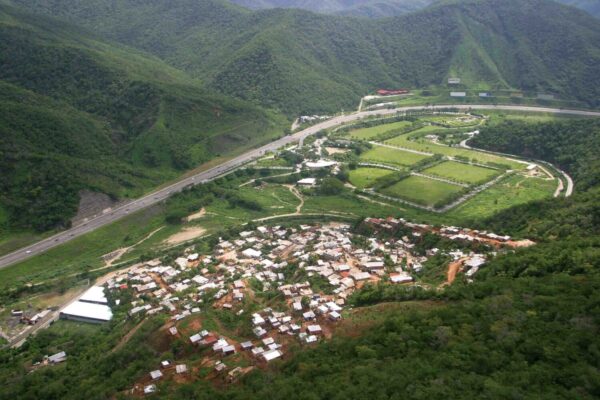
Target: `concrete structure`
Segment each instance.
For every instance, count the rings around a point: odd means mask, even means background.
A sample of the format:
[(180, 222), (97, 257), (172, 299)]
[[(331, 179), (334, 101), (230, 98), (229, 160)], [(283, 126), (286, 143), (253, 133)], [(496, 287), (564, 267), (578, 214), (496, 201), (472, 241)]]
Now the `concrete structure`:
[(315, 186), (316, 184), (316, 178), (305, 178), (300, 180), (296, 183), (300, 186), (309, 186), (307, 187)]
[(306, 167), (310, 169), (318, 169), (329, 168), (334, 166), (338, 163), (334, 161), (322, 160), (318, 160), (320, 161), (312, 162), (306, 162)]
[(100, 286), (93, 286), (84, 293), (79, 299), (79, 301), (96, 304), (100, 304), (105, 305), (109, 303), (104, 292), (104, 288)]

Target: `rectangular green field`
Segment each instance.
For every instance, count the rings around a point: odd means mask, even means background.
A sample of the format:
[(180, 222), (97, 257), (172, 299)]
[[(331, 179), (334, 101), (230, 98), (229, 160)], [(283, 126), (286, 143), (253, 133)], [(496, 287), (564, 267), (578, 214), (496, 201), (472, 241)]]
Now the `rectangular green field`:
[(411, 176), (382, 191), (383, 194), (404, 199), (428, 206), (433, 206), (451, 197), (457, 193), (461, 192), (463, 188), (459, 186), (418, 176)]
[(355, 170), (351, 170), (349, 175), (351, 183), (358, 188), (362, 189), (366, 188), (371, 187), (378, 178), (389, 175), (395, 172), (395, 171), (379, 168), (359, 168)]
[[(523, 170), (527, 165), (509, 159), (491, 154), (481, 152), (462, 148), (445, 146), (433, 143), (421, 138), (414, 140), (408, 140), (408, 134), (404, 134), (386, 141), (387, 144), (403, 147), (420, 151), (427, 152), (449, 156), (455, 156), (465, 157), (476, 162), (484, 164), (488, 162), (505, 165), (510, 168), (516, 170)], [(413, 135), (419, 133), (431, 133), (442, 130), (445, 128), (433, 127), (425, 127), (409, 134)]]
[(499, 175), (501, 171), (493, 169), (451, 161), (447, 161), (436, 165), (421, 172), (432, 175), (457, 181), (471, 184), (482, 183), (486, 182)]
[(350, 137), (357, 140), (369, 140), (380, 134), (391, 131), (397, 129), (405, 128), (411, 125), (413, 123), (409, 121), (401, 121), (393, 123), (380, 125), (368, 128), (363, 128), (354, 130), (349, 133)]
[(428, 158), (428, 156), (413, 153), (397, 149), (380, 146), (374, 146), (372, 149), (362, 154), (360, 157), (361, 161), (389, 164), (404, 166), (410, 166), (424, 159)]
[(462, 204), (448, 212), (446, 215), (464, 223), (471, 221), (489, 217), (500, 211), (511, 207), (529, 202), (551, 197), (556, 189), (558, 184), (558, 180), (547, 180), (539, 178), (527, 177), (520, 175), (515, 175), (501, 181)]

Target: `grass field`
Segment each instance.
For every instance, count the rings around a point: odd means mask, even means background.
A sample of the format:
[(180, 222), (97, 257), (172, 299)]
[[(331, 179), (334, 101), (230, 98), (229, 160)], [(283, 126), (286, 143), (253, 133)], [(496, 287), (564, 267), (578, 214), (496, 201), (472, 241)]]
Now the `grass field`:
[(462, 187), (417, 176), (411, 176), (382, 191), (382, 193), (387, 195), (404, 199), (428, 206), (432, 206), (447, 199), (453, 195), (463, 190)]
[(372, 149), (362, 154), (360, 157), (362, 161), (397, 165), (402, 166), (410, 166), (424, 159), (428, 158), (428, 156), (413, 153), (397, 149), (380, 146), (374, 146)]
[(384, 205), (375, 200), (371, 201), (362, 199), (350, 194), (345, 195), (329, 196), (309, 196), (305, 198), (305, 204), (303, 208), (303, 213), (329, 213), (359, 217), (368, 217), (366, 216), (383, 217), (393, 215), (398, 215), (399, 212), (403, 212), (405, 209), (396, 205)]
[(362, 189), (367, 188), (372, 186), (376, 179), (385, 176), (392, 174), (394, 171), (384, 169), (380, 168), (358, 168), (358, 169), (350, 171), (350, 183), (351, 183), (358, 188)]
[(525, 203), (550, 197), (552, 196), (558, 184), (556, 180), (546, 180), (538, 178), (528, 178), (521, 175), (514, 175), (502, 181), (455, 208), (447, 213), (448, 217), (461, 221), (475, 220), (489, 217), (497, 212), (510, 207)]
[(409, 126), (413, 123), (409, 121), (400, 121), (393, 123), (380, 125), (368, 128), (363, 128), (351, 131), (349, 134), (352, 139), (361, 140), (369, 140), (378, 135), (392, 130), (404, 128)]
[[(386, 141), (387, 144), (399, 146), (421, 151), (450, 156), (457, 156), (466, 157), (477, 162), (482, 163), (493, 162), (491, 163), (501, 164), (516, 170), (521, 170), (525, 168), (527, 164), (523, 164), (490, 154), (462, 148), (439, 145), (435, 144), (424, 139), (408, 140), (408, 133)], [(428, 133), (443, 130), (443, 128), (427, 126), (410, 134), (411, 135)]]
[(437, 176), (466, 183), (473, 184), (486, 182), (499, 175), (502, 172), (494, 169), (465, 164), (453, 161), (447, 161), (436, 165), (423, 171), (423, 173)]

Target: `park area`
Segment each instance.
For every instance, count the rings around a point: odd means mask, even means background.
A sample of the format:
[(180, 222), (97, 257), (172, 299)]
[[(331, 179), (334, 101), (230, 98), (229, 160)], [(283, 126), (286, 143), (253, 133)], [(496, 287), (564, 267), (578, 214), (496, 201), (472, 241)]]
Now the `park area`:
[(414, 202), (422, 205), (431, 207), (442, 204), (447, 202), (459, 193), (465, 189), (463, 187), (444, 182), (434, 180), (419, 176), (410, 176), (383, 190), (382, 193), (386, 195)]
[(429, 157), (427, 156), (393, 148), (375, 145), (372, 149), (362, 154), (360, 160), (366, 162), (387, 164), (403, 166), (411, 166)]
[(469, 184), (478, 184), (487, 182), (500, 174), (500, 170), (462, 163), (454, 161), (447, 161), (421, 171), (425, 174), (432, 175), (452, 180)]
[(557, 181), (553, 179), (543, 179), (535, 177), (527, 177), (519, 174), (515, 174), (504, 179), (462, 204), (448, 212), (447, 217), (460, 220), (473, 220), (489, 217), (505, 209), (522, 204), (551, 197), (556, 188)]
[(350, 171), (349, 178), (351, 184), (360, 189), (368, 188), (372, 186), (378, 178), (389, 175), (394, 173), (394, 171), (386, 169), (378, 168), (359, 168)]
[(392, 123), (379, 125), (373, 127), (357, 129), (350, 132), (351, 139), (358, 140), (370, 140), (379, 135), (385, 133), (398, 129), (403, 129), (408, 127), (412, 125), (412, 121), (400, 121)]
[[(454, 157), (462, 157), (482, 164), (493, 163), (505, 166), (511, 169), (520, 170), (525, 168), (526, 164), (517, 162), (517, 161), (487, 153), (463, 148), (447, 146), (433, 143), (425, 139), (423, 135), (442, 130), (445, 128), (430, 127), (426, 127), (421, 130), (414, 131), (409, 134), (403, 134), (388, 140), (385, 143), (389, 145), (398, 146), (414, 150)], [(436, 128), (434, 129), (426, 129), (428, 128)]]

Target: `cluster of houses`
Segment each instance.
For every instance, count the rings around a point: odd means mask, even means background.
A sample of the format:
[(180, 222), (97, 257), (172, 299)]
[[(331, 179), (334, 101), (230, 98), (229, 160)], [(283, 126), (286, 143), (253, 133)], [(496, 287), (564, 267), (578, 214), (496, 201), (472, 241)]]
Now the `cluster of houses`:
[[(310, 311), (330, 321), (340, 320), (342, 308), (353, 291), (368, 282), (377, 282), (386, 276), (394, 283), (412, 282), (411, 272), (420, 270), (426, 257), (413, 255), (411, 250), (414, 246), (408, 238), (383, 241), (375, 237), (365, 238), (359, 246), (353, 242), (349, 224), (331, 224), (324, 226), (303, 225), (298, 228), (269, 227), (263, 226), (251, 231), (241, 232), (236, 240), (220, 240), (211, 254), (201, 256), (189, 249), (186, 254), (175, 259), (171, 265), (165, 265), (157, 259), (123, 272), (110, 279), (106, 284), (109, 289), (132, 289), (137, 298), (131, 303), (130, 315), (143, 314), (150, 315), (167, 310), (175, 322), (200, 311), (208, 297), (213, 307), (232, 310), (245, 299), (248, 290), (278, 290), (285, 299), (288, 309), (300, 316)], [(310, 283), (314, 278), (324, 283), (329, 290), (315, 290)], [(251, 281), (260, 282), (260, 289), (248, 288)], [(283, 328), (295, 332), (295, 328), (283, 320)]]
[[(252, 360), (255, 365), (282, 358), (291, 340), (305, 344), (317, 343), (321, 337), (328, 337), (336, 323), (342, 319), (350, 296), (368, 282), (375, 283), (384, 279), (393, 284), (405, 284), (413, 281), (413, 273), (420, 271), (427, 259), (437, 253), (437, 249), (429, 249), (425, 255), (418, 255), (413, 251), (415, 239), (429, 230), (452, 239), (463, 240), (490, 240), (496, 242), (506, 242), (511, 238), (453, 227), (436, 228), (392, 218), (382, 219), (369, 218), (364, 222), (380, 230), (394, 230), (403, 225), (410, 228), (412, 237), (400, 237), (374, 234), (369, 237), (354, 234), (348, 224), (334, 223), (326, 225), (301, 225), (297, 227), (265, 226), (241, 232), (235, 238), (219, 239), (211, 253), (201, 255), (192, 248), (185, 249), (180, 257), (167, 261), (153, 260), (114, 275), (107, 283), (108, 290), (130, 290), (136, 298), (130, 303), (129, 315), (150, 315), (160, 312), (170, 313), (169, 334), (175, 337), (183, 337), (192, 346), (208, 349), (214, 362), (214, 370), (219, 373), (228, 369), (226, 358), (236, 354)], [(201, 327), (194, 332), (177, 326), (179, 321), (209, 309), (215, 309), (230, 312), (237, 318), (244, 318), (251, 325), (247, 331), (252, 336), (241, 342)], [(455, 260), (461, 259), (470, 276), (485, 262), (485, 255), (457, 251), (450, 254)], [(252, 300), (258, 292), (271, 292), (276, 301), (259, 311), (244, 311), (256, 304)], [(157, 369), (151, 379), (156, 380), (162, 378), (161, 371)]]
[[(406, 283), (412, 281), (411, 271), (418, 269), (425, 258), (411, 254), (411, 244), (402, 240), (382, 241), (374, 237), (355, 240), (348, 224), (333, 223), (328, 225), (302, 225), (296, 228), (262, 226), (255, 229), (241, 232), (235, 239), (220, 239), (211, 254), (201, 255), (190, 248), (169, 263), (153, 260), (114, 275), (106, 284), (109, 291), (130, 290), (136, 298), (130, 303), (129, 316), (150, 315), (167, 311), (171, 316), (169, 334), (179, 338), (178, 322), (209, 307), (229, 311), (241, 319), (244, 314), (245, 299), (258, 292), (272, 291), (279, 294), (277, 305), (251, 314), (253, 338), (241, 343), (204, 328), (186, 335), (190, 345), (211, 349), (214, 356), (220, 362), (214, 365), (217, 371), (227, 368), (223, 359), (231, 354), (244, 353), (259, 363), (267, 363), (283, 356), (286, 345), (292, 339), (308, 345), (331, 333), (330, 327), (343, 318), (343, 312), (349, 296), (367, 282), (377, 282), (387, 276), (392, 283)], [(409, 261), (400, 266), (401, 258)]]
[(473, 229), (450, 226), (435, 227), (430, 225), (409, 222), (402, 218), (397, 219), (390, 217), (385, 219), (375, 218), (367, 218), (364, 222), (374, 228), (390, 232), (395, 232), (401, 226), (407, 227), (418, 233), (432, 232), (452, 240), (460, 240), (470, 242), (477, 242), (497, 247), (504, 246), (512, 246), (518, 242), (513, 241), (511, 237), (506, 235), (499, 235), (490, 232)]
[[(155, 382), (160, 381), (166, 375), (170, 375), (174, 374), (179, 375), (184, 375), (188, 373), (188, 368), (186, 364), (175, 364), (168, 360), (162, 360), (160, 366), (160, 368), (152, 371), (149, 374), (150, 382), (154, 382), (143, 385), (142, 389), (144, 395), (149, 395), (157, 392), (157, 387)], [(136, 388), (134, 388), (135, 393)]]

